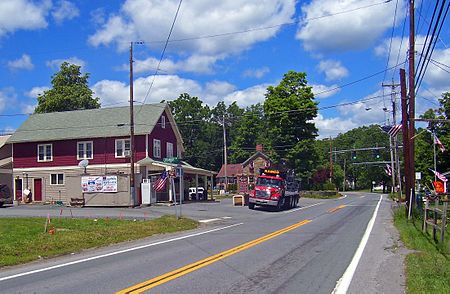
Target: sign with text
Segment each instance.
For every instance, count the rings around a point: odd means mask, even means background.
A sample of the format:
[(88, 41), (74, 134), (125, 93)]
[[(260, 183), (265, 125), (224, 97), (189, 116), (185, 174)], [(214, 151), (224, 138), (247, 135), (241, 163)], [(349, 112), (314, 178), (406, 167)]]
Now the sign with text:
[(117, 192), (117, 176), (83, 176), (81, 179), (81, 184), (82, 192), (85, 193), (106, 193)]

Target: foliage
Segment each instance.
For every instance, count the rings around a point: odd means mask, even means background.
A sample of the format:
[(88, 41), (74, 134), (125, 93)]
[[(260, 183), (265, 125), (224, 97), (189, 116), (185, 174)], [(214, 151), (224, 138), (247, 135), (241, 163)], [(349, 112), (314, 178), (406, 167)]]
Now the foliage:
[(0, 247), (2, 251), (0, 258), (0, 267), (8, 266), (61, 255), (80, 251), (84, 249), (93, 248), (131, 240), (135, 240), (157, 234), (193, 229), (197, 227), (197, 222), (187, 219), (177, 219), (172, 216), (164, 216), (157, 219), (146, 221), (137, 221), (110, 219), (72, 219), (66, 218), (52, 219), (50, 225), (55, 231), (54, 236), (44, 232), (45, 218), (0, 218)]
[(52, 88), (37, 96), (38, 104), (35, 109), (35, 113), (43, 113), (75, 110), (100, 108), (99, 98), (93, 98), (93, 91), (89, 88), (88, 83), (89, 74), (87, 73), (81, 75), (80, 66), (63, 62), (60, 67), (60, 71), (56, 73), (52, 76)]
[(289, 71), (277, 86), (268, 86), (263, 107), (267, 125), (267, 133), (272, 151), (270, 155), (275, 162), (279, 162), (283, 159), (286, 159), (287, 166), (295, 169), (298, 175), (303, 178), (309, 178), (312, 174), (317, 159), (314, 144), (314, 139), (317, 135), (317, 129), (312, 121), (317, 115), (317, 104), (314, 100), (314, 96), (311, 87), (307, 85), (306, 74), (301, 72)]
[[(407, 293), (450, 293), (450, 284), (447, 282), (450, 275), (450, 261), (448, 257), (449, 249), (445, 246), (437, 246), (430, 235), (422, 233), (421, 222), (409, 222), (406, 217), (404, 209), (397, 209), (394, 214), (394, 223), (399, 231), (402, 242), (410, 249), (416, 251), (406, 257)], [(450, 233), (450, 227), (447, 227), (445, 245), (449, 241), (448, 237)]]

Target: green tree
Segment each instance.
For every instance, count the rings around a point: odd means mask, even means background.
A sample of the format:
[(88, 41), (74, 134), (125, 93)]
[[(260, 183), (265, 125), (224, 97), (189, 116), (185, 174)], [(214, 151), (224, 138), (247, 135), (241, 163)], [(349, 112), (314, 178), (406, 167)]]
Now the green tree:
[[(182, 135), (186, 152), (183, 157), (192, 165), (210, 169), (216, 167), (211, 164), (211, 157), (214, 157), (217, 150), (211, 147), (212, 138), (214, 138), (215, 134), (210, 123), (210, 110), (208, 106), (204, 105), (202, 101), (197, 97), (193, 97), (186, 93), (182, 94), (175, 100), (168, 102), (175, 120)], [(220, 151), (218, 153), (220, 157)]]
[(88, 83), (89, 73), (81, 74), (80, 66), (63, 62), (60, 67), (60, 71), (56, 73), (52, 76), (52, 88), (37, 96), (38, 104), (35, 109), (35, 113), (43, 113), (64, 111), (100, 108), (99, 98), (93, 98), (93, 91), (89, 88)]
[(268, 142), (266, 134), (266, 126), (264, 118), (264, 112), (263, 107), (259, 102), (258, 104), (252, 105), (246, 108), (239, 125), (236, 129), (237, 133), (234, 139), (231, 143), (230, 150), (231, 154), (230, 159), (231, 162), (236, 163), (243, 162), (255, 152), (255, 148), (257, 144), (262, 144), (263, 146), (267, 146)]
[(276, 161), (280, 161), (282, 158), (287, 159), (287, 165), (292, 168), (296, 168), (297, 174), (301, 177), (310, 177), (316, 160), (316, 151), (313, 143), (314, 139), (317, 135), (317, 129), (312, 121), (317, 115), (317, 104), (314, 100), (314, 96), (312, 92), (312, 87), (307, 85), (306, 74), (300, 72), (290, 71), (284, 75), (280, 84), (274, 87), (270, 85), (267, 89), (264, 105), (264, 111), (267, 122), (268, 137), (273, 151), (271, 157)]

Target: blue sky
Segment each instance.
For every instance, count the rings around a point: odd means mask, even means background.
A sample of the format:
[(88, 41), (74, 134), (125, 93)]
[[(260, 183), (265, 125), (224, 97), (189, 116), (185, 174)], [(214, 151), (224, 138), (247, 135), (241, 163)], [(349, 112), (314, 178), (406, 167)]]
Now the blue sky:
[[(63, 60), (83, 66), (81, 71), (90, 73), (89, 84), (104, 107), (126, 105), (128, 100), (129, 75), (128, 71), (129, 47), (131, 41), (145, 41), (134, 47), (135, 87), (135, 100), (148, 103), (175, 99), (184, 92), (197, 96), (212, 107), (222, 100), (228, 104), (235, 101), (242, 107), (263, 101), (266, 86), (276, 85), (288, 70), (303, 71), (307, 73), (308, 84), (312, 85), (320, 108), (375, 97), (358, 103), (320, 110), (316, 122), (321, 137), (332, 136), (358, 126), (374, 123), (383, 124), (390, 114), (382, 110), (390, 107), (390, 90), (382, 87), (382, 83), (398, 82), (398, 68), (364, 79), (369, 76), (405, 61), (408, 26), (402, 35), (407, 6), (407, 0), (317, 0), (303, 1), (281, 0), (232, 0), (224, 1), (188, 0), (183, 1), (157, 77), (153, 76), (177, 9), (179, 0), (131, 0), (125, 1), (45, 0), (41, 1), (21, 0), (1, 0), (0, 5), (0, 132), (14, 132), (34, 109), (37, 95), (51, 86), (51, 78)], [(416, 107), (418, 114), (437, 106), (437, 99), (444, 91), (450, 91), (450, 24), (446, 20), (432, 56), (435, 62), (430, 63), (418, 95)], [(421, 52), (436, 0), (417, 1), (417, 30), (416, 51)], [(341, 87), (361, 79), (362, 81)]]

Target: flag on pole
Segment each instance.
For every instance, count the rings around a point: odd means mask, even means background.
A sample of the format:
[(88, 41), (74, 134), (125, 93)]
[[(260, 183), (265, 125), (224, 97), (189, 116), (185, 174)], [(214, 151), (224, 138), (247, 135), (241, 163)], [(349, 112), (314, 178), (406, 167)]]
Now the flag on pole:
[(435, 134), (434, 136), (434, 144), (438, 145), (439, 148), (441, 152), (444, 152), (446, 150), (444, 146), (437, 136)]
[(392, 137), (395, 137), (399, 132), (402, 128), (402, 124), (396, 124), (398, 125), (386, 126), (382, 126), (381, 129), (385, 132)]
[(153, 185), (154, 190), (157, 192), (161, 192), (164, 188), (168, 178), (168, 172), (164, 170), (158, 179)]
[(444, 175), (438, 172), (431, 169), (430, 169), (436, 176), (439, 179), (444, 182), (447, 182), (448, 180)]
[(388, 176), (392, 176), (392, 169), (390, 165), (388, 164), (386, 164), (385, 171)]

